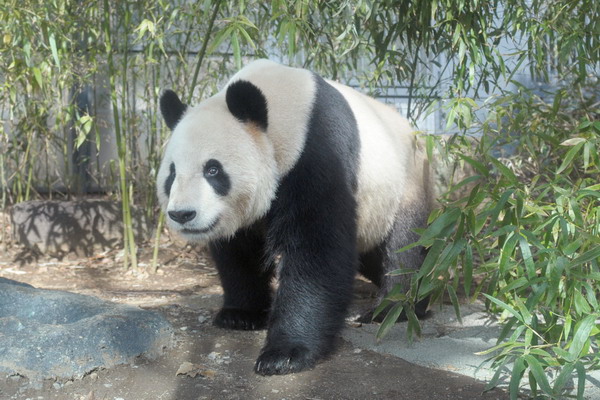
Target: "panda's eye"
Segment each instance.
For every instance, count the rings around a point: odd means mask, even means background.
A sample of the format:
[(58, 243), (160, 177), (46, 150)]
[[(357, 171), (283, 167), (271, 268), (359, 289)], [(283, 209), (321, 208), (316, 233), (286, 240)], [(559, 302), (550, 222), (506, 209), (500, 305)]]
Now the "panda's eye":
[(221, 165), (217, 160), (211, 159), (205, 164), (203, 172), (205, 177), (208, 178), (213, 178), (220, 174), (222, 166)]
[(216, 176), (219, 172), (219, 168), (215, 166), (212, 166), (207, 168), (206, 173), (207, 176), (212, 177)]

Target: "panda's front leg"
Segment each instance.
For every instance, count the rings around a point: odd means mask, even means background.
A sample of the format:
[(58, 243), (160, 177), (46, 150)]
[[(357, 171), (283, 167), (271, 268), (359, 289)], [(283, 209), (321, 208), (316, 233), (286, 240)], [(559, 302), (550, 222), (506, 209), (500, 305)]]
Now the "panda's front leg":
[(211, 254), (216, 264), (224, 293), (224, 303), (222, 308), (217, 314), (214, 320), (216, 326), (227, 329), (244, 330), (251, 330), (264, 329), (267, 324), (272, 296), (270, 283), (272, 279), (273, 267), (263, 265), (264, 240), (261, 234), (255, 229), (246, 229), (238, 231), (232, 239), (224, 239), (210, 243)]
[[(311, 209), (312, 217), (297, 219), (293, 208), (287, 208), (284, 217), (277, 218), (268, 235), (272, 242), (267, 246), (281, 256), (278, 266), (278, 287), (272, 308), (265, 345), (255, 364), (255, 372), (262, 375), (277, 375), (293, 373), (312, 368), (318, 360), (328, 355), (334, 349), (334, 341), (343, 326), (347, 309), (352, 297), (353, 284), (358, 262), (354, 218), (342, 218), (333, 208), (323, 206)], [(347, 211), (351, 216), (354, 208), (350, 203)]]

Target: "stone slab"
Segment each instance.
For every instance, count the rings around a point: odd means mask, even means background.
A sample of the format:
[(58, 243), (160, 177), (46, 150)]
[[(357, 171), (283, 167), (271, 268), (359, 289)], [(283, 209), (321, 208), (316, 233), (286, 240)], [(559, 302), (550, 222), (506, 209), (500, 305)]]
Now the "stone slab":
[(25, 376), (33, 380), (56, 378), (78, 378), (101, 366), (105, 368), (131, 362), (141, 354), (150, 359), (158, 356), (171, 344), (173, 333), (171, 325), (161, 314), (136, 307), (108, 302), (89, 296), (62, 291), (40, 289), (0, 277), (0, 372)]

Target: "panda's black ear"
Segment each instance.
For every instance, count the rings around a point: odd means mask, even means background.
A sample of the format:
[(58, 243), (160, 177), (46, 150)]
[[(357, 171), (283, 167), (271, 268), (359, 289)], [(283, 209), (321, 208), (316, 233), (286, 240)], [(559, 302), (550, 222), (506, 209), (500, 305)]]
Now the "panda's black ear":
[(173, 130), (187, 109), (187, 105), (181, 102), (178, 96), (174, 91), (170, 90), (165, 90), (160, 99), (160, 109), (167, 126), (172, 130)]
[(226, 94), (226, 101), (229, 111), (239, 120), (243, 122), (251, 122), (255, 123), (265, 131), (268, 125), (268, 114), (266, 98), (260, 89), (248, 81), (240, 80), (229, 85)]

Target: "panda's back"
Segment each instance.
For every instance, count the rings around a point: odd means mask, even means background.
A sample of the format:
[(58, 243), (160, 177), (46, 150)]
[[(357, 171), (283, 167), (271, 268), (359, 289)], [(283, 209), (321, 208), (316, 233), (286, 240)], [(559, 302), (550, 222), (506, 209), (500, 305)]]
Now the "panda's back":
[(408, 121), (392, 108), (351, 88), (334, 82), (329, 82), (340, 91), (351, 106), (357, 122), (361, 145), (357, 195), (358, 205), (358, 234), (359, 248), (362, 252), (369, 250), (385, 239), (400, 212), (410, 212), (410, 207), (419, 207), (429, 202), (427, 198), (427, 187), (423, 187), (427, 180), (424, 169), (427, 165), (426, 158)]
[[(269, 125), (267, 133), (273, 145), (280, 176), (287, 174), (300, 159), (305, 147), (313, 142), (306, 137), (320, 133), (310, 132), (310, 122), (315, 110), (323, 102), (315, 102), (323, 90), (323, 82), (331, 86), (340, 93), (348, 104), (356, 122), (359, 142), (359, 155), (351, 162), (359, 164), (353, 168), (357, 176), (356, 198), (358, 206), (357, 236), (360, 251), (368, 251), (386, 238), (399, 214), (414, 205), (427, 203), (424, 170), (426, 162), (408, 121), (392, 108), (349, 87), (335, 82), (326, 80), (319, 83), (319, 78), (307, 70), (283, 66), (267, 60), (259, 60), (250, 64), (233, 77), (230, 82), (242, 79), (252, 82), (263, 92), (267, 100), (269, 112)], [(332, 115), (331, 120), (347, 120), (353, 116), (343, 115)]]

